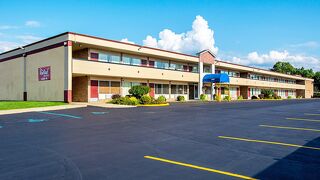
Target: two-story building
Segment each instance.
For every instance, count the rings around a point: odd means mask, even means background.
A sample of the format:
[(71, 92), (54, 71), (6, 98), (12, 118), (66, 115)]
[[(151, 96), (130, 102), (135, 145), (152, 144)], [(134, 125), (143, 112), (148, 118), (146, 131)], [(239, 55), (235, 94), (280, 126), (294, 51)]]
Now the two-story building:
[[(289, 96), (311, 98), (313, 91), (313, 79), (278, 73), (267, 70), (234, 64), (219, 60), (209, 51), (203, 51), (195, 55), (190, 55), (143, 46), (70, 32), (67, 32), (0, 54), (0, 100), (19, 100), (81, 102), (109, 100), (113, 94), (127, 95), (129, 90), (132, 86), (141, 84), (149, 86), (151, 90), (150, 95), (156, 97), (163, 95), (170, 100), (174, 100), (181, 95), (190, 100), (199, 98), (200, 94), (210, 94), (218, 92), (224, 95), (230, 94), (234, 100), (241, 95), (246, 99), (259, 94), (262, 89), (272, 89), (275, 93), (284, 98)], [(214, 88), (212, 84), (203, 82), (204, 74), (225, 73), (230, 76), (230, 82), (227, 87)]]

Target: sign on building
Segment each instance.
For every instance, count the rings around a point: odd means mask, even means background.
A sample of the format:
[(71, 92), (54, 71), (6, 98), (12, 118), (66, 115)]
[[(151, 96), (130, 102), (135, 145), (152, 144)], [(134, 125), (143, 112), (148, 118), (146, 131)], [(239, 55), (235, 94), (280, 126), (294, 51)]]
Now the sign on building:
[(38, 68), (38, 79), (39, 81), (43, 81), (50, 80), (51, 78), (51, 73), (50, 66), (45, 66), (47, 67), (42, 67)]

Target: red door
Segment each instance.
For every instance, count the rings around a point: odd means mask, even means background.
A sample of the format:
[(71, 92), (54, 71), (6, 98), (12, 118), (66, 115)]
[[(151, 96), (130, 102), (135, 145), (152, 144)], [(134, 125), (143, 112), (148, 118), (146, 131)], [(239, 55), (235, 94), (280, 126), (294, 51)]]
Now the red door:
[(98, 98), (98, 80), (91, 80), (91, 84), (90, 82), (91, 86), (91, 92), (90, 95), (91, 93), (90, 97), (93, 98)]
[(152, 97), (154, 97), (155, 93), (155, 89), (154, 88), (155, 84), (153, 83), (149, 83), (150, 90), (149, 95)]

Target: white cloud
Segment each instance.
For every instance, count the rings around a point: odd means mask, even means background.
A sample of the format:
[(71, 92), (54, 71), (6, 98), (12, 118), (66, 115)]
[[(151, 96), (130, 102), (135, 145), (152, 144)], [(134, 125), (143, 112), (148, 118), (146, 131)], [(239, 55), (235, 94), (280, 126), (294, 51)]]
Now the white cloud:
[(19, 47), (20, 45), (19, 43), (11, 42), (4, 41), (0, 41), (0, 52), (3, 52), (8, 51), (15, 48)]
[(250, 53), (248, 53), (248, 55), (244, 57), (236, 57), (236, 56), (231, 58), (231, 62), (246, 65), (261, 67), (266, 68), (272, 68), (273, 65), (278, 61), (282, 61), (289, 62), (293, 65), (298, 68), (302, 67), (307, 68), (311, 68), (319, 72), (320, 68), (320, 59), (312, 56), (308, 56), (301, 54), (290, 54), (287, 50), (281, 51), (272, 50), (267, 53), (263, 54), (259, 54), (259, 53), (255, 51)]
[(32, 20), (27, 21), (25, 22), (25, 26), (30, 27), (40, 27), (41, 26), (40, 22)]
[(314, 41), (310, 41), (306, 42), (297, 44), (293, 44), (288, 47), (295, 48), (310, 48), (314, 49), (320, 47), (320, 44), (318, 42)]
[(20, 28), (17, 26), (5, 25), (1, 25), (0, 28), (0, 30), (5, 30), (16, 29)]
[(128, 38), (124, 38), (119, 41), (132, 44), (136, 44), (132, 41), (129, 41)]
[(215, 47), (214, 32), (208, 25), (208, 23), (203, 17), (198, 15), (195, 19), (192, 24), (192, 30), (185, 32), (187, 33), (182, 33), (178, 34), (169, 29), (162, 30), (159, 34), (159, 40), (149, 35), (143, 41), (143, 45), (162, 49), (167, 50), (174, 51), (191, 54), (194, 54), (203, 50), (208, 49), (215, 53), (219, 52), (217, 47)]
[(19, 35), (21, 36), (16, 36), (16, 38), (20, 40), (24, 43), (27, 44), (32, 43), (36, 41), (43, 39), (40, 37), (29, 35)]

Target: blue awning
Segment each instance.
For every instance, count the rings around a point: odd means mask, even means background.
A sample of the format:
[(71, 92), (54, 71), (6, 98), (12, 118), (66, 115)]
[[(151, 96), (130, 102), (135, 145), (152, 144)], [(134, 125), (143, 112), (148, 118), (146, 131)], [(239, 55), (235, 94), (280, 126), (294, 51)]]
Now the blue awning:
[(227, 83), (231, 82), (229, 80), (229, 76), (227, 74), (223, 73), (219, 74), (208, 74), (203, 77), (203, 82), (220, 83)]

